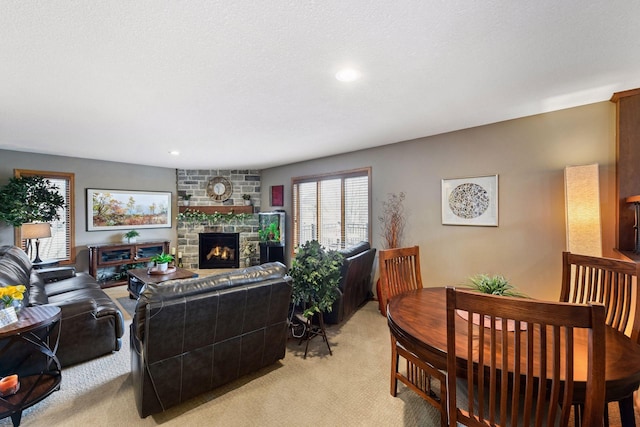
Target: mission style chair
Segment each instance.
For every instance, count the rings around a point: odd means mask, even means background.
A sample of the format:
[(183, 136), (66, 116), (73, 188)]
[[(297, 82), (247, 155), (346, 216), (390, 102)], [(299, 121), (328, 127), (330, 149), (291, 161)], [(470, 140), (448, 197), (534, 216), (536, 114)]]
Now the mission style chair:
[[(604, 306), (600, 304), (579, 305), (563, 303), (541, 302), (527, 299), (490, 295), (447, 288), (447, 387), (450, 425), (485, 426), (527, 425), (524, 421), (532, 421), (530, 425), (565, 426), (569, 424), (574, 388), (573, 332), (582, 327), (588, 331), (588, 374), (582, 426), (602, 426), (605, 395), (605, 339)], [(467, 311), (466, 321), (462, 320), (468, 336), (456, 343), (456, 337), (461, 317), (457, 310)], [(458, 402), (459, 387), (463, 398)]]
[[(411, 342), (395, 338), (391, 333), (391, 375), (390, 394), (395, 397), (397, 393), (397, 385), (399, 380), (429, 403), (439, 410), (442, 426), (447, 426), (446, 389), (446, 377), (441, 371), (417, 357), (413, 351)], [(383, 315), (386, 316), (387, 304), (388, 300), (394, 296), (409, 291), (423, 288), (420, 269), (419, 246), (390, 249), (379, 251), (380, 290), (381, 307), (383, 307)], [(432, 377), (440, 381), (440, 391), (438, 396), (432, 389)], [(404, 374), (398, 370), (400, 356), (406, 360), (406, 373)]]
[[(598, 302), (604, 304), (606, 311), (605, 321), (607, 325), (631, 337), (634, 342), (640, 342), (640, 301), (638, 297), (638, 278), (640, 271), (640, 265), (634, 262), (615, 259), (574, 254), (569, 252), (563, 252), (562, 287), (559, 301), (577, 303)], [(629, 390), (629, 396), (618, 402), (623, 426), (628, 422), (634, 422), (633, 390)], [(605, 406), (605, 425), (608, 425), (607, 406)]]

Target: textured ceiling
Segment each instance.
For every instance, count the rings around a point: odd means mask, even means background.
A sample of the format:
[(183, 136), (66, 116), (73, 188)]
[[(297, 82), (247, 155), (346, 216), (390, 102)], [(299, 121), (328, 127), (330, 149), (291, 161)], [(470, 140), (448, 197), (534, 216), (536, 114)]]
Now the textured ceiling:
[[(160, 1), (97, 1), (1, 0), (0, 5), (0, 148), (180, 168), (262, 168), (387, 144), (609, 99), (613, 92), (640, 87), (640, 2), (627, 0), (499, 1), (417, 0), (403, 1), (351, 0), (293, 1)], [(333, 75), (346, 65), (359, 69), (363, 78), (350, 84), (337, 81)], [(180, 156), (169, 156), (169, 150), (180, 150)]]

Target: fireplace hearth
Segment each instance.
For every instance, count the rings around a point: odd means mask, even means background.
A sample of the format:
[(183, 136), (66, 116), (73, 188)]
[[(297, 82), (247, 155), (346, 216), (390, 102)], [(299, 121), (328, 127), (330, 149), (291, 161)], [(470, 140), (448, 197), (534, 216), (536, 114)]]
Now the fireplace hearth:
[(199, 269), (230, 268), (239, 268), (239, 233), (199, 233)]

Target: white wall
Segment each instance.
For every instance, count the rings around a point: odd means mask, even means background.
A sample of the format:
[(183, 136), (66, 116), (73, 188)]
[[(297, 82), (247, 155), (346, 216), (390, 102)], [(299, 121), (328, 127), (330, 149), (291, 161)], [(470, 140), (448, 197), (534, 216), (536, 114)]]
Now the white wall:
[[(603, 247), (606, 255), (614, 257), (615, 188), (615, 106), (609, 101), (586, 106), (504, 122), (337, 156), (262, 170), (262, 210), (269, 210), (269, 190), (271, 185), (285, 184), (285, 208), (291, 220), (291, 177), (302, 176), (371, 166), (373, 201), (373, 246), (381, 248), (379, 216), (383, 202), (389, 193), (406, 192), (407, 227), (404, 246), (420, 245), (422, 274), (425, 286), (458, 285), (477, 273), (502, 274), (523, 291), (533, 297), (557, 300), (560, 291), (561, 253), (565, 248), (564, 196), (563, 169), (568, 165), (599, 163), (603, 228)], [(488, 175), (499, 174), (499, 227), (445, 226), (441, 224), (441, 179)]]

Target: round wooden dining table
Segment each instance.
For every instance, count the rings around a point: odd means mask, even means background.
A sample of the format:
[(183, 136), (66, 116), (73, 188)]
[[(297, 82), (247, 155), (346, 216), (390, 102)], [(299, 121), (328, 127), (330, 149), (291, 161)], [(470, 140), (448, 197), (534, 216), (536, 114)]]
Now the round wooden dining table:
[[(402, 346), (437, 369), (446, 370), (447, 364), (447, 339), (446, 296), (445, 287), (440, 288), (427, 288), (409, 291), (391, 298), (388, 303), (387, 315), (390, 331)], [(625, 335), (607, 326), (605, 333), (606, 359), (605, 363), (606, 401), (617, 401), (630, 395), (640, 384), (640, 346)], [(574, 368), (576, 395), (580, 389), (584, 389), (586, 384), (587, 348), (586, 332), (582, 336), (576, 331), (574, 346)], [(461, 347), (456, 349), (456, 354), (464, 354), (464, 348), (467, 338), (466, 320), (458, 315), (456, 329), (459, 334), (456, 341)], [(623, 425), (635, 425), (632, 412), (631, 420)], [(629, 413), (621, 417), (627, 421)]]

